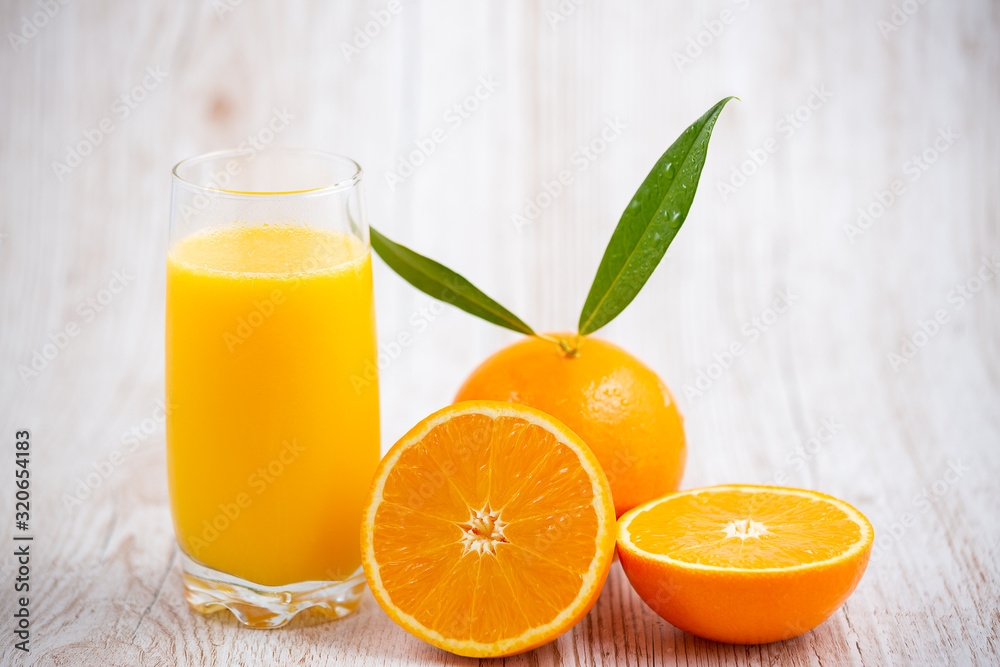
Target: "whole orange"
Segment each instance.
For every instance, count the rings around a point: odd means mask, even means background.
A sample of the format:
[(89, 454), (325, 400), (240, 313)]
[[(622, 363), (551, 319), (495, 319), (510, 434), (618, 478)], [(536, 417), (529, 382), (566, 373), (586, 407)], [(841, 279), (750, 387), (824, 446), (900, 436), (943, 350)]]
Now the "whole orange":
[(455, 401), (482, 399), (513, 402), (530, 406), (555, 417), (580, 436), (597, 457), (609, 481), (617, 516), (640, 504), (676, 490), (679, 486), (686, 462), (686, 446), (682, 420), (669, 389), (649, 367), (618, 346), (597, 338), (556, 333), (538, 337), (527, 337), (495, 353), (472, 372), (456, 395)]

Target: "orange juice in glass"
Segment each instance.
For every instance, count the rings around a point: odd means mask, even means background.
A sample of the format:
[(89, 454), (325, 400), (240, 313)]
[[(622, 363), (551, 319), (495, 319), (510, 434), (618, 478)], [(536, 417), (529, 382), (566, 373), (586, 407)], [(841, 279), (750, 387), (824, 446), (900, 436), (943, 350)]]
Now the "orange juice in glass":
[(311, 606), (335, 618), (354, 610), (364, 585), (359, 552), (361, 505), (379, 458), (379, 405), (370, 249), (359, 166), (347, 158), (315, 151), (269, 148), (211, 154), (183, 161), (174, 168), (170, 245), (167, 259), (166, 368), (168, 478), (175, 534), (182, 554), (187, 601), (200, 612), (229, 608), (243, 623), (255, 627), (278, 627)]

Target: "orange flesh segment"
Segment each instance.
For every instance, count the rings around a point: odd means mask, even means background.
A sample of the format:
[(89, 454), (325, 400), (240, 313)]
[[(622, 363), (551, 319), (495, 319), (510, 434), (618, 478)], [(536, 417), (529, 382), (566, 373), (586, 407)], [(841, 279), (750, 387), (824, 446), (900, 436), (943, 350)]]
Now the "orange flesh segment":
[(861, 527), (845, 512), (834, 504), (804, 495), (733, 490), (700, 494), (679, 495), (636, 515), (628, 526), (632, 545), (648, 553), (663, 555), (680, 562), (724, 568), (747, 569), (785, 568), (828, 560), (846, 552), (861, 540)]
[[(598, 551), (596, 539), (600, 528), (593, 485), (574, 450), (558, 441), (550, 431), (517, 417), (461, 414), (431, 429), (420, 442), (404, 449), (387, 476), (374, 523), (372, 546), (384, 587), (396, 609), (449, 639), (489, 643), (521, 635), (531, 629), (550, 622), (577, 598)], [(477, 524), (470, 510), (487, 511)], [(477, 539), (477, 532), (499, 539)]]

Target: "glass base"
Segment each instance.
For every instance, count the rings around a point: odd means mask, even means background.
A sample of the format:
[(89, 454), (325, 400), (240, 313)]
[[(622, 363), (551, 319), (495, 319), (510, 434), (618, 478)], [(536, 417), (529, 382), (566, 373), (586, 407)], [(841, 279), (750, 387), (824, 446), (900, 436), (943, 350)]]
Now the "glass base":
[(333, 620), (347, 616), (356, 609), (365, 586), (363, 571), (360, 567), (349, 577), (340, 581), (308, 581), (279, 586), (262, 586), (210, 568), (190, 558), (182, 550), (181, 554), (186, 600), (195, 611), (206, 614), (229, 609), (242, 624), (252, 628), (278, 628), (288, 623), (300, 612), (311, 609)]

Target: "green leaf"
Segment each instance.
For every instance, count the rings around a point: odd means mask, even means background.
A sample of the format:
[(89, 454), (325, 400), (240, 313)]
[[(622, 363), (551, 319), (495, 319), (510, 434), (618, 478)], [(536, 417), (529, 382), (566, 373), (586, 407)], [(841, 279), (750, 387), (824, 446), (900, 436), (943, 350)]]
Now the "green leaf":
[(494, 324), (528, 335), (536, 335), (532, 329), (520, 319), (484, 293), (462, 276), (437, 262), (421, 255), (387, 238), (372, 227), (370, 231), (372, 247), (391, 269), (416, 288), (432, 297), (453, 305), (471, 314)]
[(580, 335), (593, 333), (608, 323), (624, 310), (640, 291), (659, 263), (685, 220), (691, 206), (705, 161), (712, 130), (721, 111), (733, 97), (727, 97), (719, 102), (682, 133), (657, 162), (637, 191), (623, 213), (606, 249), (582, 311), (578, 326)]

